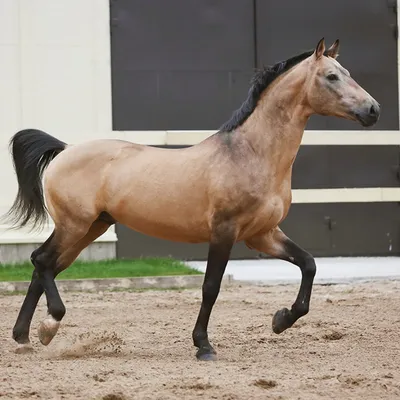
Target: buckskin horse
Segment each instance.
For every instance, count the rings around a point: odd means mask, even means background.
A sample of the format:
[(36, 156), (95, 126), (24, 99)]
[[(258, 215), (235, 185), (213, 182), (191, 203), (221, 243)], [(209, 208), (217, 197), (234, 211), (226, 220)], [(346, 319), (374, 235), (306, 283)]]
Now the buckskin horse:
[(194, 146), (182, 149), (161, 149), (120, 140), (95, 140), (76, 145), (69, 145), (39, 130), (27, 129), (18, 132), (11, 138), (10, 145), (19, 187), (15, 201), (6, 216), (14, 229), (30, 224), (33, 229), (42, 226), (50, 214), (55, 227), (49, 238), (32, 253), (31, 258), (34, 268), (30, 285), (13, 329), (13, 338), (18, 344), (16, 352), (31, 350), (29, 335), (31, 321), (39, 299), (44, 292), (47, 300), (48, 316), (39, 324), (38, 335), (42, 345), (48, 345), (56, 334), (66, 310), (56, 286), (55, 277), (69, 266), (87, 246), (117, 222), (141, 233), (160, 238), (189, 243), (209, 242), (208, 259), (202, 290), (202, 301), (192, 336), (198, 360), (216, 360), (216, 353), (209, 341), (207, 332), (210, 315), (219, 293), (222, 278), (234, 243), (243, 240), (248, 247), (297, 265), (301, 271), (301, 283), (297, 297), (290, 309), (284, 308), (276, 312), (272, 320), (272, 330), (279, 335), (308, 312), (316, 266), (313, 256), (289, 239), (278, 226), (287, 215), (292, 200), (291, 187), (292, 167), (299, 148), (307, 121), (314, 114), (338, 117), (360, 122), (363, 126), (371, 126), (378, 121), (380, 113), (379, 103), (351, 78), (349, 72), (338, 63), (339, 40), (327, 49), (322, 38), (316, 48), (256, 72), (247, 96), (242, 105), (216, 133)]

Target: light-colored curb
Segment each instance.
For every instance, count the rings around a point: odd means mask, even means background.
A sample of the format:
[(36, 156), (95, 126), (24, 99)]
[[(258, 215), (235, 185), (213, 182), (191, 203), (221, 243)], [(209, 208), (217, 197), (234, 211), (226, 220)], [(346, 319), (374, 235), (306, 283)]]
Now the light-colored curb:
[[(178, 276), (166, 276), (146, 277), (124, 278), (81, 279), (75, 280), (57, 280), (57, 287), (62, 292), (84, 291), (87, 292), (98, 292), (110, 290), (127, 289), (172, 289), (181, 288), (185, 289), (194, 288), (199, 288), (202, 286), (204, 275), (180, 275)], [(0, 292), (24, 292), (28, 289), (30, 282), (26, 281), (11, 281), (9, 282), (0, 282)], [(223, 287), (229, 285), (233, 282), (233, 275), (225, 275), (222, 282)]]

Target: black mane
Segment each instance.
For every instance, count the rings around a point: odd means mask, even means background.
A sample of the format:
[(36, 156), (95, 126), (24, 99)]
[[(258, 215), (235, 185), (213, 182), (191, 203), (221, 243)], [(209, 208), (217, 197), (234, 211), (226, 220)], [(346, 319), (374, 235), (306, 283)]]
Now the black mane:
[(255, 109), (262, 93), (275, 79), (293, 67), (313, 54), (314, 50), (310, 50), (287, 60), (279, 62), (272, 66), (266, 67), (256, 72), (251, 81), (251, 85), (249, 90), (247, 99), (243, 103), (240, 108), (235, 111), (230, 119), (221, 126), (219, 130), (221, 132), (230, 132), (242, 125), (252, 113)]

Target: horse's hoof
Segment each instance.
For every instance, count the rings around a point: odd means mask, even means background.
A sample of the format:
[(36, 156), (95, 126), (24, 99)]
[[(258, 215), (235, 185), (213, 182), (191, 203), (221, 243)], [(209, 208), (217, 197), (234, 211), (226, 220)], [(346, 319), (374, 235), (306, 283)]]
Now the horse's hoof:
[(217, 361), (217, 355), (215, 351), (215, 350), (207, 348), (200, 348), (197, 352), (196, 356), (197, 360), (202, 361)]
[(41, 322), (38, 329), (38, 333), (39, 339), (42, 344), (46, 346), (49, 344), (56, 334), (59, 328), (60, 324), (60, 322), (55, 320), (50, 314), (48, 317)]
[(217, 355), (214, 353), (203, 353), (205, 354), (196, 355), (197, 359), (200, 361), (217, 361)]
[(15, 348), (15, 353), (18, 354), (25, 354), (33, 352), (33, 348), (31, 344), (31, 343), (27, 342), (29, 343), (18, 344), (16, 350)]
[(290, 312), (287, 308), (283, 308), (275, 313), (275, 314), (272, 321), (272, 328), (274, 333), (279, 334), (286, 330), (288, 328), (292, 325), (290, 321)]

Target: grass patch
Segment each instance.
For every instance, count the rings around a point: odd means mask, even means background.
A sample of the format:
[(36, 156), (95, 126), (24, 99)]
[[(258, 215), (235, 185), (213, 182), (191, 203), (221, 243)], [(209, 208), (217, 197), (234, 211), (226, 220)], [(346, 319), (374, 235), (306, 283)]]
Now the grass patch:
[[(152, 291), (163, 292), (167, 292), (174, 291), (179, 293), (188, 290), (194, 289), (190, 287), (171, 287), (167, 288), (155, 287), (150, 287), (148, 288), (121, 288), (107, 289), (103, 292), (112, 293), (143, 293)], [(4, 291), (0, 290), (0, 296), (21, 296), (21, 295), (25, 296), (27, 292), (26, 291)], [(90, 291), (76, 290), (76, 291), (70, 289), (69, 293), (86, 293), (93, 294), (96, 292)]]
[[(192, 275), (200, 274), (202, 273), (187, 266), (180, 261), (170, 258), (140, 258), (142, 259), (122, 260), (109, 260), (92, 262), (76, 261), (68, 268), (58, 275), (57, 279), (85, 279), (108, 278), (136, 277), (155, 276)], [(4, 264), (0, 266), (0, 281), (30, 281), (33, 269), (32, 263), (27, 263), (17, 264)]]

